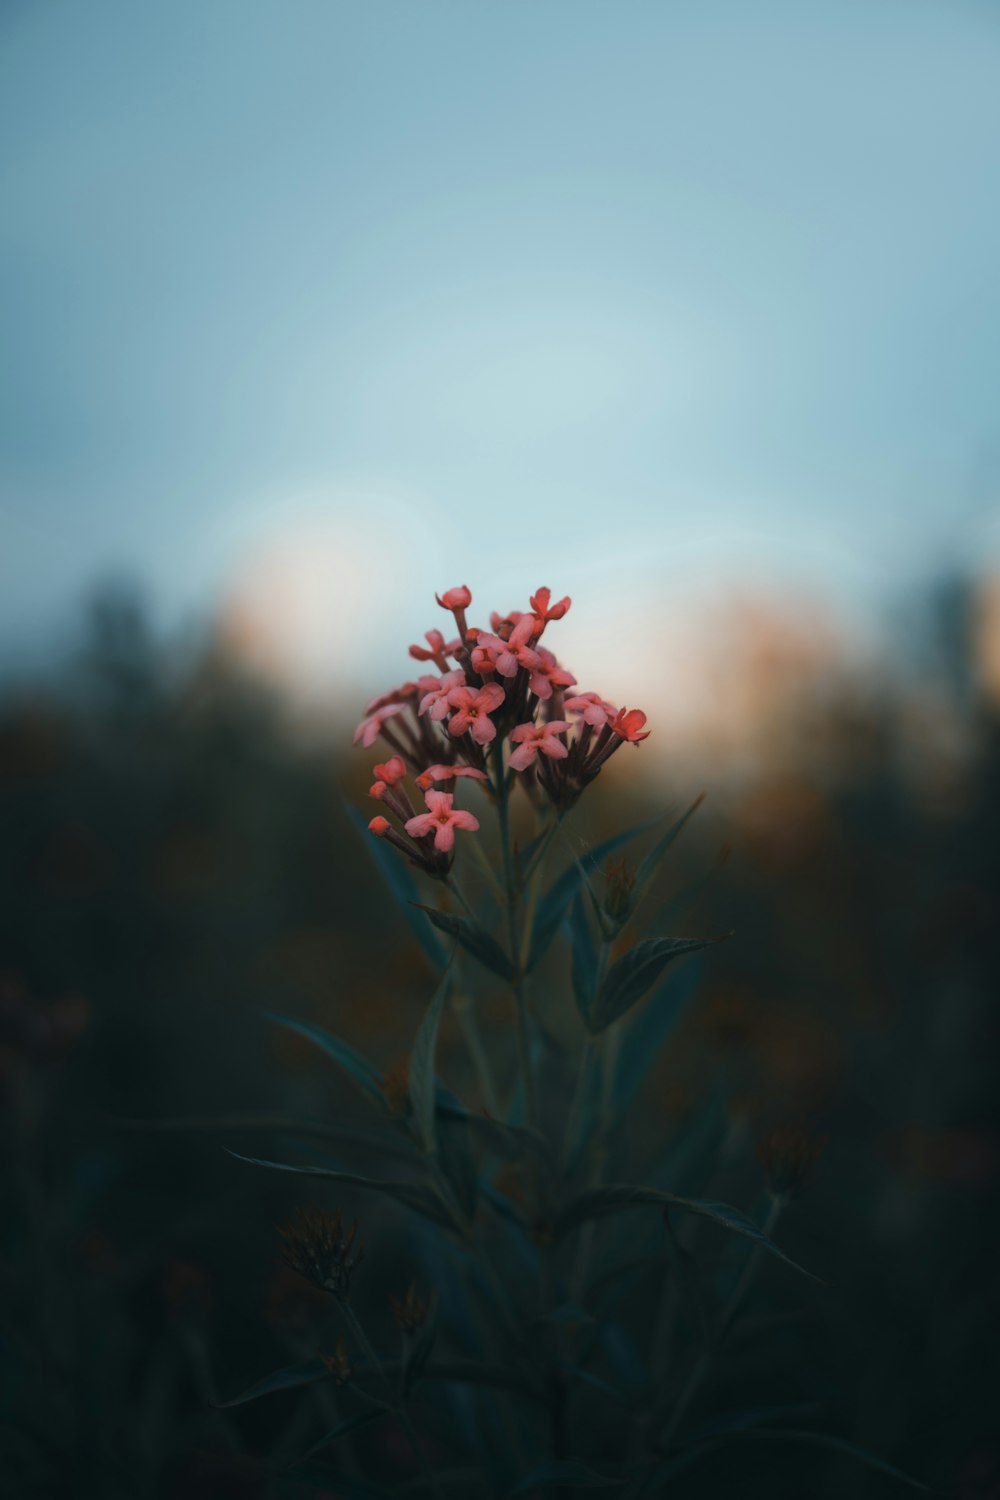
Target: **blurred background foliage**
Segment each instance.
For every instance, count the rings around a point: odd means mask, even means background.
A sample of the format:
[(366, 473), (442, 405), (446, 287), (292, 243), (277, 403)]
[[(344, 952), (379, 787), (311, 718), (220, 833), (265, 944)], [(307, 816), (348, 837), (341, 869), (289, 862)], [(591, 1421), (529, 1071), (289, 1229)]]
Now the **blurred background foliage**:
[[(260, 1129), (153, 1131), (141, 1121), (247, 1115), (363, 1116), (364, 1105), (310, 1047), (263, 1019), (270, 1009), (314, 1020), (356, 1041), (388, 1071), (408, 1047), (433, 981), (343, 804), (365, 804), (371, 753), (348, 754), (348, 725), (307, 724), (216, 639), (180, 655), (152, 631), (139, 596), (119, 587), (96, 598), (70, 670), (9, 689), (0, 706), (0, 1095), (2, 1099), (3, 1469), (25, 1493), (156, 1497), (285, 1495), (266, 1463), (279, 1449), (306, 1445), (323, 1413), (291, 1394), (233, 1414), (212, 1403), (330, 1339), (309, 1287), (278, 1267), (276, 1228), (299, 1203), (340, 1204), (361, 1217), (367, 1254), (357, 1293), (376, 1336), (390, 1340), (389, 1296), (434, 1280), (420, 1226), (405, 1213), (252, 1170), (224, 1153), (261, 1146)], [(675, 1188), (754, 1208), (764, 1183), (754, 1148), (774, 1125), (802, 1124), (825, 1143), (803, 1194), (785, 1214), (779, 1242), (829, 1284), (788, 1286), (779, 1265), (761, 1277), (762, 1322), (746, 1324), (725, 1379), (750, 1371), (761, 1405), (817, 1400), (828, 1426), (961, 1500), (1000, 1495), (993, 1367), (999, 1146), (995, 1076), (1000, 722), (991, 654), (989, 588), (954, 579), (907, 612), (890, 672), (829, 658), (805, 671), (793, 627), (742, 615), (730, 641), (747, 710), (740, 754), (724, 754), (712, 722), (674, 759), (662, 723), (659, 758), (624, 750), (572, 817), (572, 839), (584, 841), (709, 792), (650, 904), (649, 926), (687, 933), (733, 930), (735, 939), (685, 970), (687, 1008), (633, 1110), (634, 1181), (667, 1138), (677, 1143)], [(830, 1455), (736, 1443), (672, 1484), (678, 1495), (882, 1495), (893, 1483)], [(475, 1102), (453, 1018), (442, 1031), (442, 1075)], [(512, 1049), (506, 1000), (485, 995), (484, 1023), (495, 1058)], [(567, 1023), (556, 988), (544, 1003), (553, 1030)], [(640, 1302), (651, 1290), (637, 1273), (618, 1292)], [(709, 1101), (710, 1156), (686, 1160), (705, 1132)]]

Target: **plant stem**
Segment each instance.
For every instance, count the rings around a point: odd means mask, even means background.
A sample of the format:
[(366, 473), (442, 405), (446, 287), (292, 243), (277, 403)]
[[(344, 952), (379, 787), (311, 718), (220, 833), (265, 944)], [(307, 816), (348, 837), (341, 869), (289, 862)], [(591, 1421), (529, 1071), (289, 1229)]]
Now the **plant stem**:
[(510, 960), (513, 972), (511, 986), (515, 1001), (518, 1052), (524, 1090), (526, 1122), (530, 1128), (537, 1128), (537, 1108), (533, 1072), (531, 1064), (529, 1022), (520, 959), (519, 924), (519, 892), (510, 839), (509, 794), (505, 769), (503, 746), (499, 745), (497, 753), (496, 788), (506, 895), (506, 904)]
[(401, 1401), (397, 1400), (390, 1381), (349, 1301), (345, 1298), (339, 1302), (346, 1321), (364, 1356), (378, 1375), (386, 1390), (387, 1404), (411, 1447), (428, 1487), (437, 1500), (443, 1500), (442, 1491), (428, 1462), (419, 1438)]

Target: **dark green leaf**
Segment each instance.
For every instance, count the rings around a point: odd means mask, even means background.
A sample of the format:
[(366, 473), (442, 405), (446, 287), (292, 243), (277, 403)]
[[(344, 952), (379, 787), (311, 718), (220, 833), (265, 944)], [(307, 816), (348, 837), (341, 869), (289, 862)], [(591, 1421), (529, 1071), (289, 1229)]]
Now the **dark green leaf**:
[(386, 1415), (386, 1411), (377, 1408), (365, 1410), (339, 1422), (305, 1452), (292, 1462), (301, 1464), (306, 1462), (341, 1437), (359, 1428), (381, 1419)]
[[(748, 1428), (715, 1434), (711, 1437), (697, 1439), (680, 1447), (677, 1458), (682, 1461), (686, 1460), (690, 1450), (697, 1448), (707, 1451), (727, 1441), (749, 1441), (786, 1443), (813, 1446), (840, 1453), (911, 1488), (931, 1494), (929, 1487), (893, 1465), (864, 1449), (846, 1440), (833, 1435), (801, 1429), (781, 1429)], [(666, 1477), (673, 1470), (670, 1462), (658, 1470), (658, 1478)]]
[(459, 944), (482, 964), (500, 977), (508, 981), (514, 976), (509, 959), (496, 940), (477, 924), (465, 916), (442, 912), (430, 906), (418, 906), (426, 914), (435, 927), (455, 938)]
[(508, 1500), (534, 1489), (543, 1489), (547, 1487), (572, 1488), (607, 1488), (618, 1487), (625, 1483), (625, 1477), (602, 1475), (579, 1460), (554, 1460), (539, 1466), (521, 1479), (507, 1494)]
[(471, 1222), (476, 1211), (479, 1187), (479, 1176), (469, 1137), (469, 1120), (453, 1117), (444, 1117), (439, 1123), (437, 1134), (438, 1163), (466, 1218)]
[(624, 1014), (646, 993), (669, 962), (722, 941), (724, 937), (708, 939), (685, 939), (667, 938), (647, 940), (637, 943), (613, 965), (604, 982), (592, 1013), (591, 1030), (596, 1034), (600, 1033)]
[(364, 818), (352, 803), (344, 798), (344, 804), (351, 821), (361, 834), (364, 845), (398, 904), (419, 945), (433, 968), (443, 970), (448, 956), (425, 919), (418, 911), (420, 890), (408, 866), (400, 854), (383, 840), (371, 836)]
[(405, 1398), (415, 1387), (423, 1375), (427, 1366), (436, 1341), (438, 1304), (436, 1293), (432, 1298), (425, 1321), (412, 1337), (408, 1339), (402, 1363), (402, 1393)]
[(242, 1405), (272, 1393), (304, 1386), (330, 1379), (330, 1373), (321, 1359), (312, 1358), (277, 1370), (255, 1382), (235, 1397), (216, 1404), (221, 1408), (230, 1408)]
[(321, 1120), (302, 1119), (278, 1114), (263, 1113), (212, 1117), (181, 1117), (156, 1120), (118, 1120), (114, 1122), (124, 1128), (159, 1133), (218, 1133), (226, 1131), (268, 1131), (285, 1137), (324, 1140), (346, 1147), (366, 1151), (375, 1151), (412, 1162), (416, 1159), (416, 1149), (412, 1140), (404, 1134), (389, 1134), (385, 1127), (367, 1128)]
[(421, 1022), (410, 1055), (408, 1075), (409, 1092), (418, 1139), (426, 1152), (433, 1152), (435, 1145), (435, 1115), (436, 1101), (435, 1072), (437, 1039), (441, 1015), (448, 995), (451, 976), (446, 972), (439, 985)]
[(653, 826), (657, 820), (651, 820), (632, 827), (606, 840), (576, 860), (558, 877), (540, 902), (534, 923), (528, 968), (532, 970), (544, 955), (552, 941), (570, 903), (586, 877), (597, 872), (606, 858), (629, 840)]
[(670, 973), (665, 981), (628, 1023), (620, 1046), (616, 1082), (616, 1091), (619, 1113), (623, 1113), (635, 1098), (651, 1066), (656, 1060), (662, 1048), (683, 1017), (696, 992), (702, 968), (701, 960), (684, 964)]
[(527, 1127), (512, 1125), (469, 1110), (449, 1092), (438, 1085), (436, 1109), (439, 1119), (453, 1119), (462, 1122), (482, 1137), (484, 1143), (504, 1157), (519, 1156), (529, 1149), (548, 1163), (551, 1159), (549, 1144), (541, 1134)]
[(574, 995), (580, 1016), (588, 1026), (594, 1002), (597, 974), (597, 959), (580, 891), (574, 896), (570, 910), (571, 958), (571, 976)]
[(671, 827), (639, 865), (626, 911), (614, 924), (615, 932), (620, 931), (635, 912), (667, 853), (683, 829), (687, 822), (704, 800), (703, 792), (691, 806)]
[(813, 1280), (820, 1280), (786, 1256), (750, 1218), (729, 1205), (702, 1200), (684, 1198), (662, 1190), (624, 1184), (613, 1184), (584, 1192), (569, 1202), (557, 1218), (555, 1229), (556, 1236), (561, 1237), (586, 1221), (609, 1216), (629, 1208), (652, 1206), (689, 1213), (712, 1220), (728, 1230), (748, 1239)]
[(377, 1069), (356, 1049), (332, 1034), (308, 1022), (274, 1013), (266, 1013), (267, 1019), (297, 1033), (314, 1043), (351, 1076), (371, 1098), (375, 1100), (384, 1108), (388, 1108), (381, 1086), (381, 1076)]
[(408, 1182), (376, 1180), (357, 1173), (322, 1167), (281, 1163), (229, 1152), (237, 1159), (259, 1167), (305, 1176), (319, 1177), (379, 1193), (392, 1198), (433, 1221), (451, 1227), (455, 1227), (446, 1207), (432, 1187)]

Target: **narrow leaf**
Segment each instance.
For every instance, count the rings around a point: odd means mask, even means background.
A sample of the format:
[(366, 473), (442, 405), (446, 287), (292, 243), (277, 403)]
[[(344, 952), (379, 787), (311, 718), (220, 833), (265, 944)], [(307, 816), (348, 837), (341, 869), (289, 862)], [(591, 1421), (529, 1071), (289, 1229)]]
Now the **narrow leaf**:
[(428, 917), (435, 927), (455, 938), (461, 946), (486, 967), (503, 979), (509, 980), (514, 976), (508, 957), (494, 938), (468, 917), (439, 911), (435, 908), (416, 904)]
[(435, 1145), (435, 1112), (436, 1108), (435, 1071), (437, 1039), (441, 1015), (447, 998), (451, 976), (446, 972), (439, 985), (421, 1022), (410, 1055), (408, 1076), (409, 1092), (418, 1138), (426, 1152), (433, 1152)]
[(345, 797), (344, 803), (348, 816), (361, 835), (364, 845), (391, 893), (395, 898), (413, 934), (432, 967), (437, 970), (443, 969), (447, 960), (447, 955), (423, 916), (418, 913), (420, 890), (409, 868), (399, 853), (382, 840), (371, 836), (364, 818), (356, 807)]
[(301, 1464), (306, 1462), (341, 1437), (361, 1427), (381, 1419), (386, 1415), (385, 1411), (375, 1408), (357, 1413), (340, 1421), (305, 1452), (291, 1462)]
[(729, 1205), (704, 1200), (684, 1198), (662, 1190), (624, 1184), (613, 1184), (584, 1192), (568, 1203), (556, 1220), (555, 1235), (561, 1237), (586, 1221), (606, 1217), (628, 1208), (652, 1206), (689, 1213), (712, 1220), (728, 1230), (748, 1239), (813, 1280), (819, 1279), (785, 1255), (751, 1218)]
[(548, 1487), (592, 1489), (620, 1487), (625, 1481), (624, 1477), (610, 1476), (601, 1474), (579, 1460), (568, 1459), (551, 1461), (534, 1469), (507, 1492), (506, 1500), (510, 1500), (529, 1491)]
[(435, 1293), (431, 1301), (425, 1321), (408, 1342), (402, 1363), (402, 1393), (404, 1398), (409, 1395), (424, 1374), (436, 1341), (437, 1327), (438, 1299)]
[(331, 1379), (329, 1370), (320, 1358), (311, 1358), (277, 1370), (255, 1382), (233, 1398), (216, 1404), (222, 1410), (242, 1405), (278, 1391), (292, 1389)]
[(373, 1179), (361, 1174), (324, 1167), (282, 1163), (229, 1152), (237, 1159), (256, 1166), (298, 1175), (319, 1177), (379, 1193), (392, 1198), (433, 1221), (454, 1228), (446, 1208), (432, 1187), (414, 1183)]
[(670, 848), (692, 816), (704, 800), (705, 793), (701, 793), (692, 805), (671, 827), (639, 865), (628, 905), (627, 913), (618, 924), (618, 931), (622, 928), (635, 912)]
[(696, 960), (671, 971), (663, 983), (629, 1021), (620, 1046), (616, 1084), (619, 1112), (623, 1112), (636, 1096), (651, 1066), (656, 1060), (665, 1044), (680, 1023), (695, 995), (702, 968), (701, 960)]
[(540, 902), (534, 923), (528, 968), (533, 968), (541, 959), (553, 940), (568, 906), (579, 889), (585, 877), (597, 872), (606, 857), (634, 837), (649, 829), (657, 820), (652, 820), (634, 826), (604, 841), (572, 863), (555, 881)]
[(381, 1075), (371, 1062), (355, 1048), (334, 1035), (308, 1022), (268, 1012), (265, 1017), (273, 1022), (297, 1033), (315, 1044), (355, 1080), (369, 1097), (377, 1101), (383, 1109), (389, 1108), (381, 1087)]
[(661, 1466), (657, 1472), (657, 1479), (665, 1478), (682, 1466), (687, 1467), (696, 1449), (707, 1452), (729, 1441), (753, 1441), (798, 1444), (817, 1447), (842, 1454), (913, 1489), (926, 1493), (932, 1493), (929, 1487), (898, 1468), (868, 1451), (842, 1438), (830, 1434), (802, 1429), (772, 1429), (748, 1427), (694, 1439), (678, 1448), (676, 1457)]
[(569, 920), (571, 940), (571, 975), (573, 991), (579, 1014), (588, 1026), (596, 992), (597, 960), (581, 894), (578, 890), (572, 901)]
[(624, 1014), (641, 999), (669, 963), (678, 958), (725, 940), (725, 936), (707, 939), (685, 939), (669, 938), (645, 940), (636, 944), (613, 965), (605, 980), (592, 1013), (591, 1030), (596, 1034), (600, 1033)]

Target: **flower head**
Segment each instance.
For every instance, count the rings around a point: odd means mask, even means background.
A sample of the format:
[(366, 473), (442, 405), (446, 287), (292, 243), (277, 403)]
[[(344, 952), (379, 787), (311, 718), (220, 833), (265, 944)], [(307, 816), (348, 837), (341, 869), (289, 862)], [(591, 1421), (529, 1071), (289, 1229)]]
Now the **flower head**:
[(551, 589), (544, 587), (537, 590), (530, 600), (531, 608), (539, 622), (538, 633), (542, 630), (548, 621), (561, 619), (568, 611), (571, 606), (571, 600), (568, 595), (550, 607)]
[(617, 707), (603, 699), (596, 692), (586, 692), (565, 698), (563, 707), (567, 712), (581, 715), (584, 721), (593, 728), (601, 728), (610, 723), (615, 719), (619, 711)]
[[(378, 815), (369, 820), (368, 829), (377, 837), (384, 837), (391, 832), (391, 825), (387, 819), (383, 816)], [(376, 783), (376, 785), (380, 785), (384, 787), (384, 783)]]
[(414, 838), (422, 838), (434, 833), (434, 848), (439, 853), (448, 853), (454, 848), (454, 829), (477, 831), (481, 825), (474, 815), (463, 810), (453, 808), (453, 795), (428, 789), (424, 797), (429, 811), (409, 819), (405, 825), (406, 832)]
[(643, 711), (636, 709), (629, 710), (621, 709), (609, 727), (622, 739), (635, 744), (649, 736), (650, 731), (644, 731), (643, 727), (648, 719)]
[(446, 717), (452, 708), (449, 699), (450, 692), (465, 682), (465, 675), (459, 668), (443, 674), (438, 678), (430, 677), (421, 679), (421, 686), (426, 688), (420, 701), (419, 712), (423, 714), (429, 712), (432, 719), (438, 721)]
[(472, 602), (471, 590), (466, 586), (459, 586), (448, 589), (443, 595), (434, 595), (440, 607), (453, 611), (457, 609), (466, 609)]
[(512, 769), (520, 771), (532, 763), (539, 752), (553, 759), (565, 759), (568, 755), (567, 745), (557, 736), (565, 733), (570, 727), (567, 722), (555, 720), (547, 723), (538, 724), (530, 722), (517, 726), (512, 732), (510, 738), (519, 747), (510, 755), (509, 764)]
[(506, 641), (496, 635), (480, 633), (473, 656), (474, 665), (481, 671), (476, 661), (477, 653), (488, 651), (495, 662), (495, 670), (505, 677), (514, 677), (520, 666), (532, 671), (540, 664), (540, 657), (528, 644), (536, 630), (535, 616), (529, 614), (520, 616)]
[(457, 737), (469, 731), (477, 744), (486, 745), (496, 737), (496, 725), (490, 717), (504, 702), (506, 692), (497, 682), (489, 682), (478, 690), (465, 686), (453, 687), (448, 694), (448, 703), (455, 711), (449, 721), (448, 728), (450, 734)]
[(384, 721), (391, 717), (404, 711), (405, 704), (401, 702), (390, 702), (376, 708), (363, 719), (354, 732), (353, 741), (356, 745), (360, 741), (366, 749), (371, 747), (381, 732)]
[(400, 756), (393, 756), (385, 763), (379, 763), (374, 766), (373, 771), (374, 778), (391, 786), (404, 779), (407, 773), (406, 765)]
[(462, 643), (458, 640), (447, 644), (441, 630), (433, 629), (425, 632), (425, 639), (428, 643), (428, 647), (423, 647), (418, 644), (412, 644), (409, 648), (409, 655), (414, 659), (420, 661), (434, 661), (441, 671), (446, 671), (446, 659)]
[(530, 690), (545, 702), (551, 697), (554, 689), (575, 685), (576, 679), (573, 674), (558, 665), (555, 655), (545, 648), (538, 647), (539, 662), (532, 672), (529, 682)]
[(351, 1253), (359, 1225), (356, 1219), (349, 1232), (345, 1233), (341, 1214), (311, 1209), (300, 1210), (295, 1221), (280, 1232), (285, 1243), (283, 1253), (286, 1263), (300, 1275), (321, 1289), (342, 1297), (348, 1294), (351, 1275), (363, 1258), (362, 1248), (352, 1257)]

